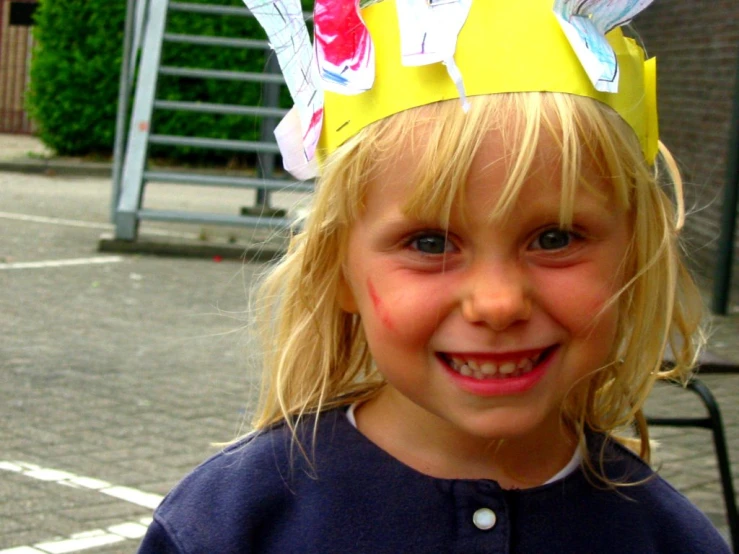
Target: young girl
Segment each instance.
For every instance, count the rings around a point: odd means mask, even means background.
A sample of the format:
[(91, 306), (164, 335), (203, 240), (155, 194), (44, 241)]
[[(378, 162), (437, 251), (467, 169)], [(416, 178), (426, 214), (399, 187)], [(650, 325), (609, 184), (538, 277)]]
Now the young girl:
[[(304, 56), (310, 60), (293, 90), (300, 111), (279, 129), (286, 164), (302, 175), (321, 170), (311, 214), (281, 263), (275, 267), (257, 294), (263, 323), (264, 385), (253, 432), (206, 462), (176, 487), (159, 507), (140, 549), (144, 553), (349, 553), (509, 552), (522, 553), (721, 553), (730, 549), (704, 516), (648, 467), (649, 444), (641, 408), (657, 378), (686, 378), (697, 353), (701, 307), (696, 290), (678, 256), (676, 214), (656, 175), (657, 140), (653, 65), (644, 62), (642, 50), (616, 28), (650, 2), (568, 2), (548, 0), (382, 0), (356, 13), (353, 1), (317, 1), (315, 58), (287, 45), (303, 36), (284, 1), (252, 8), (268, 25), (277, 12), (287, 35), (270, 37), (288, 73)], [(616, 434), (635, 424), (639, 431), (637, 457)], [(678, 362), (672, 372), (661, 371), (661, 359), (669, 343)], [(298, 137), (298, 158), (284, 138)]]

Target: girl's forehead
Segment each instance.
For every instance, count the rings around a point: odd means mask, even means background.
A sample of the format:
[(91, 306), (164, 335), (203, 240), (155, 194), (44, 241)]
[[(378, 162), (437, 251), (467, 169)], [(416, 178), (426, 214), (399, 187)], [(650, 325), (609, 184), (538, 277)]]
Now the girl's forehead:
[[(484, 203), (484, 208), (492, 212), (504, 201), (509, 201), (511, 205), (537, 203), (545, 196), (548, 201), (577, 192), (567, 210), (574, 210), (586, 195), (591, 206), (595, 202), (607, 204), (613, 201), (614, 192), (612, 180), (607, 177), (604, 161), (584, 147), (578, 157), (578, 168), (564, 168), (568, 161), (564, 159), (561, 141), (547, 133), (542, 133), (530, 155), (517, 150), (508, 142), (505, 130), (494, 128), (485, 132), (472, 156), (466, 161), (452, 158), (444, 161), (449, 165), (440, 164), (428, 167), (428, 150), (435, 150), (434, 145), (428, 143), (430, 131), (421, 127), (414, 132), (409, 141), (388, 152), (377, 161), (368, 193), (395, 197), (411, 212), (418, 212), (418, 205), (428, 198), (429, 211), (445, 206), (452, 212), (466, 211), (471, 203)], [(465, 166), (463, 171), (454, 171), (450, 166)], [(436, 178), (434, 174), (445, 173), (444, 177)]]

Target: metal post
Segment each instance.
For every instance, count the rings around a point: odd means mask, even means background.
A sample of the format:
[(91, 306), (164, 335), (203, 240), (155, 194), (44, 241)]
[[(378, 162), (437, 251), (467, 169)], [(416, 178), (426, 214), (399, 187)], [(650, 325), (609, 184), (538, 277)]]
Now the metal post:
[[(124, 149), (124, 138), (126, 134), (126, 125), (132, 79), (134, 74), (131, 60), (136, 57), (136, 52), (132, 50), (134, 22), (134, 12), (137, 0), (127, 0), (127, 5), (125, 25), (125, 30), (119, 87), (118, 107), (117, 111), (113, 160), (112, 175), (113, 190), (112, 190), (110, 219), (114, 222), (121, 189), (121, 174)], [(147, 0), (138, 0), (139, 4)]]
[(122, 172), (120, 197), (115, 215), (115, 235), (116, 239), (132, 241), (136, 239), (138, 228), (138, 212), (141, 206), (144, 183), (143, 176), (151, 127), (151, 119), (155, 96), (168, 4), (168, 0), (153, 0), (149, 2), (146, 28), (143, 38), (143, 46), (132, 116), (128, 131), (128, 137)]
[(739, 50), (736, 57), (737, 64), (733, 102), (733, 110), (727, 156), (727, 176), (724, 189), (724, 199), (722, 207), (721, 227), (718, 248), (716, 268), (714, 280), (712, 309), (714, 313), (721, 315), (727, 315), (730, 294), (737, 205), (737, 201), (739, 185)]
[[(273, 178), (275, 166), (276, 157), (274, 153), (259, 152), (258, 155), (258, 176), (267, 179)], [(267, 107), (279, 107), (280, 85), (273, 82), (265, 82), (263, 86), (263, 91), (264, 105)], [(274, 130), (278, 122), (276, 118), (272, 117), (265, 117), (262, 121), (260, 135), (260, 141), (265, 142), (274, 142)], [(261, 188), (257, 190), (257, 197), (256, 204), (258, 209), (270, 210), (270, 200), (268, 191)], [(280, 74), (280, 69), (277, 57), (273, 52), (268, 52), (267, 57), (266, 73), (271, 74)]]
[(146, 15), (148, 12), (148, 5), (150, 0), (135, 0), (136, 5), (133, 36), (132, 55), (130, 56), (129, 73), (132, 77), (135, 73), (138, 59), (138, 54), (141, 48), (141, 43), (146, 20)]

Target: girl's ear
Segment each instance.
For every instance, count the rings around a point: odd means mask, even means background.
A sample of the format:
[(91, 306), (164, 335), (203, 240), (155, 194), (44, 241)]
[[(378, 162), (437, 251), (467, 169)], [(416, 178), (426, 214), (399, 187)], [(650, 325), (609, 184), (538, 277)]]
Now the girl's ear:
[(346, 278), (344, 270), (342, 269), (339, 279), (337, 294), (337, 300), (341, 309), (346, 312), (352, 314), (358, 314), (359, 312), (352, 288)]

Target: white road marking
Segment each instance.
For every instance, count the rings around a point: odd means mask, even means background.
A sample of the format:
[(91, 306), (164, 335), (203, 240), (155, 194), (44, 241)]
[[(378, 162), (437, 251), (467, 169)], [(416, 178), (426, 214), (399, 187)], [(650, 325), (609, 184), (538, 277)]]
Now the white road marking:
[(54, 260), (34, 262), (0, 263), (0, 270), (23, 269), (35, 269), (50, 268), (85, 265), (91, 265), (123, 262), (124, 258), (120, 256), (100, 256), (96, 257), (59, 260)]
[(47, 552), (51, 554), (62, 554), (74, 552), (91, 548), (109, 545), (126, 540), (125, 538), (105, 532), (104, 530), (95, 530), (76, 534), (67, 539), (42, 543), (33, 546), (43, 552)]
[(92, 478), (81, 476), (68, 472), (44, 467), (20, 461), (0, 461), (0, 470), (8, 471), (21, 474), (27, 477), (43, 481), (53, 482), (57, 484), (74, 488), (92, 490), (146, 508), (155, 509), (163, 499), (162, 495), (141, 491), (130, 487), (114, 486), (107, 482)]
[[(65, 219), (16, 213), (4, 212), (0, 211), (0, 218), (37, 223), (102, 230), (109, 231), (114, 230), (114, 225), (110, 223), (89, 222), (89, 221)], [(196, 233), (180, 232), (176, 232), (158, 229), (147, 229), (145, 234), (150, 235), (199, 240), (200, 235)]]
[(130, 503), (149, 508), (154, 509), (160, 504), (163, 498), (161, 495), (140, 491), (132, 488), (120, 486), (116, 486), (99, 490), (101, 493), (126, 501)]
[[(74, 488), (91, 490), (153, 510), (159, 505), (164, 496), (128, 487), (115, 486), (108, 482), (90, 477), (82, 476), (66, 471), (41, 466), (21, 461), (0, 461), (0, 471), (7, 471), (41, 481), (53, 483)], [(152, 520), (150, 517), (113, 525), (104, 530), (99, 529), (73, 534), (68, 537), (27, 546), (13, 547), (9, 549), (0, 550), (0, 554), (65, 554), (116, 543), (127, 540), (142, 538)]]
[(58, 225), (103, 230), (111, 230), (114, 226), (109, 223), (102, 223), (65, 219), (16, 213), (0, 212), (0, 218), (38, 223)]
[(0, 554), (64, 554), (112, 544), (124, 541), (142, 538), (151, 522), (151, 518), (143, 518), (137, 521), (131, 521), (110, 526), (106, 529), (99, 529), (73, 534), (68, 537), (27, 546), (12, 547), (8, 549), (0, 550)]
[(138, 539), (143, 538), (149, 525), (152, 521), (151, 518), (146, 518), (136, 522), (128, 522), (108, 527), (109, 532), (122, 536), (129, 539)]

